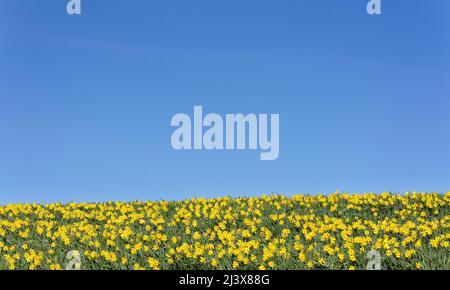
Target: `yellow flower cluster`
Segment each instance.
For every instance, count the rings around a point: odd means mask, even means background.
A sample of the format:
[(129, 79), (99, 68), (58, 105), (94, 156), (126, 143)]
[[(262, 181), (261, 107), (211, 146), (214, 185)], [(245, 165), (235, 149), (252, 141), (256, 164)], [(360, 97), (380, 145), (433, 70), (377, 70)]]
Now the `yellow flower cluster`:
[(380, 252), (382, 269), (450, 269), (450, 192), (445, 194), (412, 192), (400, 195), (388, 193), (376, 194), (371, 193), (361, 194), (299, 195), (291, 196), (277, 195), (243, 198), (192, 199), (181, 201), (48, 204), (42, 205), (32, 204), (0, 206), (0, 269), (65, 269), (73, 257), (80, 259), (74, 267), (84, 269), (261, 269), (365, 269), (369, 260), (366, 254), (373, 249)]

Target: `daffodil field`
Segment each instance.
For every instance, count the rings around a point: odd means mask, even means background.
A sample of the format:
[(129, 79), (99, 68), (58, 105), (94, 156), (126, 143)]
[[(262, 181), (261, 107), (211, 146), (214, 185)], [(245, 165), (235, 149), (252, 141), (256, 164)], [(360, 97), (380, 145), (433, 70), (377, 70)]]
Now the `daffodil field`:
[(450, 269), (450, 192), (445, 194), (412, 192), (400, 195), (387, 193), (377, 194), (364, 194), (298, 195), (289, 197), (281, 195), (241, 198), (192, 199), (181, 201), (48, 204), (43, 205), (33, 204), (0, 206), (0, 269), (64, 269), (72, 257), (80, 257), (75, 268), (88, 269), (303, 269), (365, 269), (368, 262), (367, 253), (372, 250), (380, 252), (382, 269)]

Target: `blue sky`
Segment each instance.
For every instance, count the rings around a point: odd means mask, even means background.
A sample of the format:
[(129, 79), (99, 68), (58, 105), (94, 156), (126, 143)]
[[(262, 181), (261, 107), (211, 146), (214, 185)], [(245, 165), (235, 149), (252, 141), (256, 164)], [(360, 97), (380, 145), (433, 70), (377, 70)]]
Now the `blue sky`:
[[(65, 13), (66, 0), (0, 0), (0, 203), (178, 199), (196, 197), (255, 195), (267, 193), (328, 193), (336, 191), (360, 192), (449, 191), (450, 186), (450, 3), (446, 0), (421, 1), (383, 0), (383, 15), (370, 17), (365, 11), (366, 0), (280, 1), (254, 0), (130, 1), (82, 0), (82, 16), (70, 16)], [(275, 161), (260, 161), (258, 151), (174, 151), (170, 145), (171, 117), (178, 113), (192, 113), (193, 105), (202, 105), (205, 113), (280, 113), (280, 157)]]

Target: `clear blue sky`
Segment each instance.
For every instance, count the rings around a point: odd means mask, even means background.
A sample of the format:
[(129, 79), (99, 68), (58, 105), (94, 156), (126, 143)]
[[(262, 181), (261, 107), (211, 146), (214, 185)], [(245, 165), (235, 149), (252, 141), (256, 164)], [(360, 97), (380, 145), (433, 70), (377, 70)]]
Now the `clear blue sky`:
[[(82, 16), (70, 16), (65, 13), (66, 0), (0, 0), (0, 203), (119, 200), (151, 200), (232, 195), (257, 195), (265, 193), (328, 193), (337, 190), (352, 192), (450, 191), (450, 4), (448, 0), (383, 0), (383, 16), (369, 16), (365, 11), (366, 0), (269, 0), (184, 0), (132, 1), (82, 0)], [(258, 151), (174, 151), (170, 145), (171, 117), (177, 113), (192, 113), (193, 105), (202, 105), (205, 113), (280, 113), (280, 155), (277, 161), (260, 161)]]

